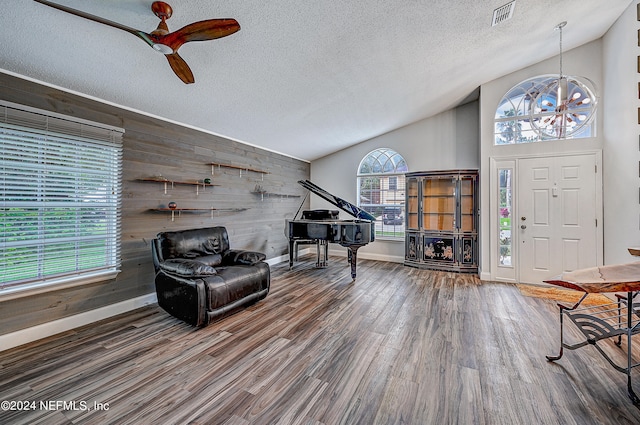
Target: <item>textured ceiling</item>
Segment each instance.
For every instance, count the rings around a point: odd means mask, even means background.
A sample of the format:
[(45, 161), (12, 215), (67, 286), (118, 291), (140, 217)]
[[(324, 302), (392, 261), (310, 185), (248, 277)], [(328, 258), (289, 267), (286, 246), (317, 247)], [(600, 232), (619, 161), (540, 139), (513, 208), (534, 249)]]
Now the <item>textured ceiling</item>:
[[(558, 54), (558, 34), (553, 29), (560, 21), (569, 21), (563, 33), (565, 51), (601, 37), (633, 0), (517, 0), (513, 18), (492, 28), (492, 11), (509, 0), (363, 0), (353, 1), (321, 0), (308, 1), (290, 0), (176, 0), (167, 2), (173, 7), (173, 15), (167, 22), (171, 31), (190, 23), (210, 18), (236, 18), (242, 30), (219, 40), (187, 43), (179, 51), (194, 73), (196, 84), (185, 85), (172, 72), (165, 57), (129, 33), (47, 7), (32, 0), (1, 0), (0, 37), (4, 42), (0, 54), (1, 69), (130, 108), (304, 160), (312, 160), (433, 115), (457, 105), (483, 83)], [(159, 21), (150, 10), (151, 0), (54, 0), (58, 3), (150, 33)]]

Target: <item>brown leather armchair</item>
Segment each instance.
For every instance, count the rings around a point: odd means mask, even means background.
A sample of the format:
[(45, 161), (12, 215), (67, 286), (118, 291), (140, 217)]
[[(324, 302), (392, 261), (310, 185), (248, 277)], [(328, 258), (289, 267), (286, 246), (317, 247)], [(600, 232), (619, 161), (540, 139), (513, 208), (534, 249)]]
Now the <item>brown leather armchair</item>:
[(230, 249), (228, 234), (225, 227), (216, 227), (159, 233), (152, 243), (153, 260), (156, 273), (155, 282), (158, 304), (166, 311), (175, 317), (195, 326), (205, 326), (215, 320), (226, 316), (246, 306), (257, 302), (267, 296), (270, 286), (270, 269), (264, 254), (252, 251)]

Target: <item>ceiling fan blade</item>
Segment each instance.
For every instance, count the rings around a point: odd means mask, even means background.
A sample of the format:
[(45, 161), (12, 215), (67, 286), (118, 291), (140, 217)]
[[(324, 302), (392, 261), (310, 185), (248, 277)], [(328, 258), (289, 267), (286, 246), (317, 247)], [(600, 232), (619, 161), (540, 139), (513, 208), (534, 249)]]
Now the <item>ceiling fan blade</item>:
[(172, 69), (179, 78), (186, 84), (190, 84), (195, 82), (193, 74), (187, 63), (176, 53), (175, 53), (165, 55)]
[(185, 26), (179, 30), (172, 33), (168, 32), (166, 21), (172, 14), (171, 7), (167, 4), (159, 1), (152, 3), (152, 11), (161, 21), (156, 29), (150, 33), (144, 32), (113, 21), (46, 0), (33, 0), (39, 3), (80, 17), (128, 32), (136, 36), (152, 47), (165, 55), (174, 73), (187, 85), (195, 82), (193, 74), (187, 63), (177, 54), (177, 50), (185, 43), (192, 41), (203, 41), (215, 39), (227, 36), (241, 30), (237, 20), (231, 18), (213, 19), (196, 22)]
[(90, 20), (110, 26), (119, 29), (126, 31), (138, 37), (151, 46), (155, 44), (151, 38), (150, 35), (144, 32), (97, 16), (81, 11), (45, 0), (34, 0), (34, 1), (71, 14)]
[(221, 19), (213, 19), (196, 22), (185, 26), (178, 30), (159, 38), (159, 42), (172, 48), (175, 53), (179, 47), (185, 43), (193, 41), (205, 41), (224, 37), (232, 34), (240, 30), (240, 26), (235, 19), (227, 18)]

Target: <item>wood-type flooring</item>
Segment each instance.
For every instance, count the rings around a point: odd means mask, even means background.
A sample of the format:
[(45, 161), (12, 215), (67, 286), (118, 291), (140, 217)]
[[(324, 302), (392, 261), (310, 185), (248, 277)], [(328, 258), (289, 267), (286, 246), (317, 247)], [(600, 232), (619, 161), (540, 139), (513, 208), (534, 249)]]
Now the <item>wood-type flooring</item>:
[[(272, 288), (266, 299), (238, 313), (199, 330), (174, 319), (155, 305), (0, 353), (0, 401), (9, 401), (16, 410), (0, 410), (0, 424), (315, 424), (430, 424), (529, 425), (576, 424), (640, 424), (640, 412), (626, 396), (626, 375), (614, 370), (591, 345), (569, 352), (557, 363), (546, 362), (545, 355), (559, 352), (559, 330), (557, 306), (550, 300), (526, 297), (512, 284), (479, 281), (477, 276), (415, 269), (394, 263), (359, 260), (357, 281), (352, 282), (345, 258), (331, 256), (328, 268), (315, 270), (309, 257), (289, 271), (285, 262), (272, 267)], [(624, 362), (624, 351), (610, 344), (612, 354)], [(639, 370), (633, 370), (633, 382), (640, 392)], [(566, 335), (578, 337), (573, 329)]]

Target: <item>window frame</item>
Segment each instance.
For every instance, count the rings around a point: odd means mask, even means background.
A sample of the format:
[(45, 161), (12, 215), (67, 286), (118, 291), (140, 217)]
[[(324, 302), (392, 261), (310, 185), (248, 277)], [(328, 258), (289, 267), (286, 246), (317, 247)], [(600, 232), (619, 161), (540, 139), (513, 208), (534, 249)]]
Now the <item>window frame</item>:
[(111, 279), (120, 272), (122, 181), (122, 137), (124, 129), (0, 100), (0, 214), (3, 224), (0, 228), (0, 299), (3, 300)]
[[(578, 132), (558, 137), (546, 134), (542, 135), (533, 128), (532, 119), (541, 119), (554, 114), (552, 111), (544, 112), (530, 110), (535, 100), (540, 93), (546, 91), (554, 80), (558, 80), (558, 75), (546, 74), (529, 78), (517, 84), (507, 91), (498, 103), (494, 117), (494, 146), (507, 146), (548, 141), (567, 140), (595, 137), (596, 127), (595, 109), (593, 112), (594, 116), (581, 126)], [(595, 86), (593, 82), (583, 77), (567, 77), (569, 81), (572, 92), (580, 92), (583, 96), (587, 96), (592, 100), (591, 106), (576, 109), (571, 112), (579, 112), (588, 111), (592, 106), (594, 109), (597, 103)], [(524, 134), (524, 136), (509, 138), (503, 143), (498, 142), (499, 136), (506, 133)], [(504, 105), (511, 105), (512, 115), (507, 115)], [(498, 131), (498, 127), (504, 127), (502, 131)]]
[[(371, 151), (364, 156), (358, 166), (356, 183), (357, 189), (357, 206), (370, 213), (376, 217), (376, 239), (383, 240), (405, 241), (405, 204), (406, 200), (405, 183), (405, 173), (409, 171), (406, 161), (402, 155), (390, 148), (378, 148)], [(377, 188), (368, 189), (364, 190), (378, 191), (379, 199), (396, 202), (372, 202), (373, 195), (369, 202), (363, 202), (363, 184), (366, 179), (373, 179), (378, 181)], [(378, 169), (372, 168), (370, 173), (363, 170), (370, 162), (378, 164)], [(394, 197), (382, 196), (382, 194), (394, 192)], [(391, 188), (391, 181), (395, 181), (395, 189)], [(384, 213), (387, 208), (393, 208), (390, 213)], [(390, 219), (384, 214), (392, 214), (394, 216)], [(379, 158), (385, 158), (384, 163), (379, 162)]]

